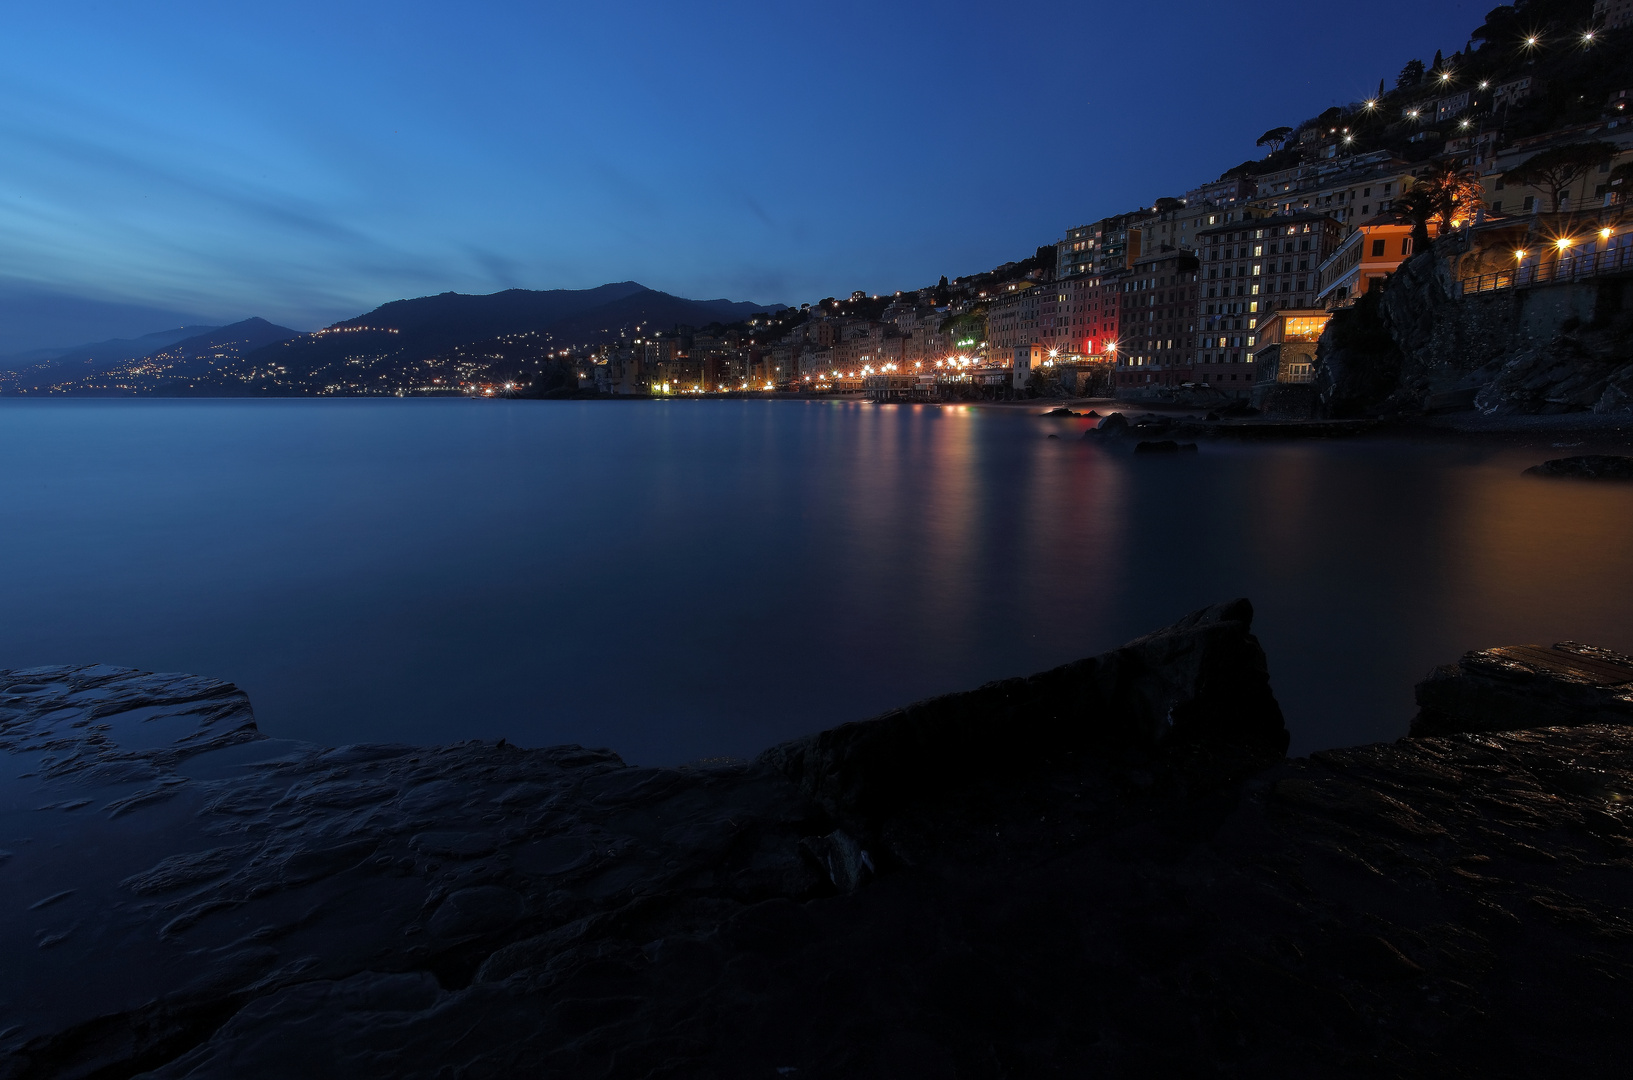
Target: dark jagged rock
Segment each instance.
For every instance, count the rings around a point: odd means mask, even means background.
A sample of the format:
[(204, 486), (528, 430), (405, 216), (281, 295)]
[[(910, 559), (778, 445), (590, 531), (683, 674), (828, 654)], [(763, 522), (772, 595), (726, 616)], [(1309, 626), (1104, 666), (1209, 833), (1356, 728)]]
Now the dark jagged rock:
[(1043, 415), (1047, 417), (1075, 417), (1081, 415), (1066, 407), (1058, 407), (1054, 409), (1046, 411)]
[(1411, 725), (1414, 736), (1589, 724), (1633, 723), (1633, 658), (1598, 647), (1563, 641), (1552, 646), (1508, 646), (1467, 653), (1457, 664), (1440, 667), (1415, 689), (1420, 712)]
[(1525, 470), (1525, 474), (1538, 476), (1598, 480), (1633, 480), (1633, 458), (1613, 455), (1584, 455), (1550, 460)]
[(1154, 752), (1167, 743), (1214, 742), (1250, 748), (1279, 758), (1289, 739), (1270, 686), (1266, 659), (1251, 629), (1252, 607), (1245, 599), (1199, 611), (1173, 626), (1114, 651), (1035, 675), (988, 684), (980, 689), (926, 700), (871, 720), (848, 724), (767, 750), (759, 760), (782, 773), (839, 818), (877, 819), (911, 801), (942, 794), (977, 778), (1024, 771), (1053, 753), (1107, 750)]
[[(0, 1076), (152, 1078), (822, 1076), (1620, 1076), (1633, 1043), (1633, 827), (1622, 802), (1633, 787), (1633, 727), (1592, 725), (1422, 738), (1283, 761), (1286, 734), (1244, 601), (1209, 609), (1101, 657), (930, 701), (770, 750), (756, 764), (672, 769), (628, 767), (607, 751), (468, 743), (447, 747), (314, 747), (257, 738), (243, 696), (225, 683), (97, 668), (0, 672), (4, 860), (0, 862)], [(117, 815), (137, 794), (171, 791)]]
[(1121, 412), (1110, 414), (1100, 421), (1090, 432), (1105, 437), (1120, 435), (1128, 429), (1129, 425), (1128, 420)]

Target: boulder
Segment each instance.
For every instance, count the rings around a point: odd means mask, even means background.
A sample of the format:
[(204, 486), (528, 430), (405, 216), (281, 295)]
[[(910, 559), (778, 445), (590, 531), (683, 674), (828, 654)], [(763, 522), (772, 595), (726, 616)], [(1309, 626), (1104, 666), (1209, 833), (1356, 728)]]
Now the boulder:
[(1253, 609), (1245, 598), (1195, 612), (1171, 626), (1112, 651), (1029, 677), (992, 682), (975, 690), (929, 699), (869, 720), (847, 724), (766, 750), (759, 760), (784, 774), (837, 816), (873, 817), (918, 798), (942, 794), (977, 777), (1024, 768), (1056, 752), (1156, 751), (1182, 744), (1223, 743), (1277, 757), (1285, 753), (1289, 737), (1270, 685), (1266, 657), (1251, 629)]
[(1102, 419), (1090, 433), (1097, 434), (1104, 437), (1111, 437), (1125, 434), (1130, 425), (1126, 417), (1121, 413), (1112, 413)]
[(1633, 724), (1633, 658), (1603, 648), (1566, 641), (1549, 647), (1529, 645), (1497, 647), (1468, 653), (1455, 664), (1438, 668), (1416, 686), (1416, 699), (1420, 709), (1410, 728), (1413, 736), (1611, 723)]
[(1633, 457), (1606, 455), (1584, 455), (1546, 461), (1525, 470), (1525, 474), (1544, 477), (1603, 480), (1633, 480)]

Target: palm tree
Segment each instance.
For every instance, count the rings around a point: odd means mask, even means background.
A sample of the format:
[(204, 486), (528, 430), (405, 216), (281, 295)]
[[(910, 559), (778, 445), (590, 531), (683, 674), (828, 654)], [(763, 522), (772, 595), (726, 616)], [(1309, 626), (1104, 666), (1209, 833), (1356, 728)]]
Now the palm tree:
[(1392, 205), (1392, 212), (1412, 223), (1413, 251), (1426, 251), (1432, 240), (1427, 226), (1432, 222), (1438, 223), (1442, 232), (1455, 222), (1464, 219), (1474, 210), (1483, 205), (1484, 189), (1477, 176), (1471, 171), (1458, 171), (1448, 166), (1423, 176)]

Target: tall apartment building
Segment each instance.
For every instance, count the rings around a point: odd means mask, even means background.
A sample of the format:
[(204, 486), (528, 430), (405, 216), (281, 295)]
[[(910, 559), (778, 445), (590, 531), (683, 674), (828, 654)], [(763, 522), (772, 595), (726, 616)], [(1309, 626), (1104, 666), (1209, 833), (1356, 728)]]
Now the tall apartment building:
[(1121, 273), (1090, 277), (1084, 294), (1085, 318), (1084, 354), (1090, 356), (1099, 356), (1114, 359), (1120, 347), (1119, 338), (1121, 303), (1121, 281), (1130, 273), (1125, 271)]
[(1212, 205), (1200, 200), (1163, 198), (1156, 202), (1151, 216), (1139, 222), (1141, 256), (1168, 251), (1195, 251), (1196, 234), (1202, 226)]
[(1087, 274), (1103, 275), (1125, 269), (1143, 253), (1144, 236), (1141, 226), (1157, 212), (1142, 208), (1128, 213), (1110, 216), (1093, 223), (1068, 230), (1066, 239), (1056, 244), (1056, 280)]
[(1594, 24), (1604, 29), (1619, 29), (1633, 24), (1633, 0), (1595, 0), (1593, 11)]
[(1415, 168), (1385, 151), (1352, 160), (1348, 168), (1335, 169), (1322, 162), (1320, 166), (1303, 166), (1276, 174), (1274, 179), (1266, 178), (1252, 204), (1258, 211), (1285, 215), (1306, 211), (1324, 214), (1344, 225), (1346, 233), (1353, 230), (1358, 223), (1388, 211), (1394, 200), (1411, 186)]
[(1093, 344), (1094, 335), (1090, 331), (1094, 297), (1098, 294), (1099, 279), (1092, 275), (1080, 275), (1040, 286), (1044, 294), (1039, 304), (1040, 341), (1052, 356), (1062, 357), (1094, 355)]
[(1012, 283), (1018, 286), (988, 302), (987, 319), (987, 340), (990, 353), (995, 354), (1041, 343), (1041, 327), (1039, 321), (1039, 307), (1045, 288), (1025, 283)]
[(1104, 220), (1099, 246), (1092, 269), (1093, 274), (1102, 276), (1130, 268), (1142, 254), (1143, 235), (1140, 228), (1141, 224), (1153, 215), (1154, 211), (1143, 209)]
[(1195, 356), (1195, 334), (1200, 262), (1194, 255), (1177, 251), (1148, 255), (1136, 261), (1127, 276), (1120, 283), (1120, 343), (1113, 375), (1113, 388), (1126, 389), (1156, 385), (1174, 386), (1191, 380)]
[(1094, 254), (1100, 234), (1100, 227), (1098, 223), (1068, 229), (1065, 239), (1056, 244), (1056, 279), (1061, 280), (1089, 273), (1093, 267)]
[(1214, 385), (1253, 384), (1251, 373), (1235, 365), (1251, 364), (1260, 321), (1276, 310), (1311, 307), (1320, 288), (1317, 271), (1344, 239), (1346, 228), (1328, 215), (1306, 211), (1243, 221), (1202, 232), (1198, 253), (1201, 265), (1197, 313), (1196, 378)]

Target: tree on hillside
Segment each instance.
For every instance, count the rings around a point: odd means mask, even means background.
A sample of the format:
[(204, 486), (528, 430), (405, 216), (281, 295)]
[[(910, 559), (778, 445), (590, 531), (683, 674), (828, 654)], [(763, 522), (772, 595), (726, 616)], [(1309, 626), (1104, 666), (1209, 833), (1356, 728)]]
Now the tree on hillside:
[(1504, 5), (1493, 9), (1487, 13), (1484, 24), (1471, 34), (1471, 40), (1500, 45), (1520, 37), (1519, 16), (1514, 6)]
[(1560, 211), (1560, 204), (1572, 185), (1589, 171), (1613, 160), (1618, 150), (1614, 143), (1595, 141), (1554, 147), (1540, 152), (1502, 175), (1505, 184), (1520, 184), (1540, 189), (1549, 196), (1552, 211)]
[(1444, 59), (1441, 51), (1437, 49), (1430, 70), (1436, 72), (1440, 71), (1444, 66)]
[(1295, 129), (1287, 126), (1280, 126), (1269, 130), (1259, 137), (1255, 145), (1262, 147), (1271, 146), (1273, 152), (1280, 149), (1284, 146)]
[(1427, 250), (1432, 240), (1428, 226), (1432, 222), (1448, 229), (1454, 221), (1465, 219), (1483, 203), (1483, 187), (1477, 175), (1471, 171), (1460, 171), (1447, 167), (1422, 176), (1412, 187), (1393, 203), (1391, 211), (1412, 225), (1413, 248), (1414, 252)]
[(1413, 59), (1406, 64), (1397, 79), (1397, 89), (1415, 86), (1422, 82), (1425, 72), (1424, 64), (1421, 60)]

